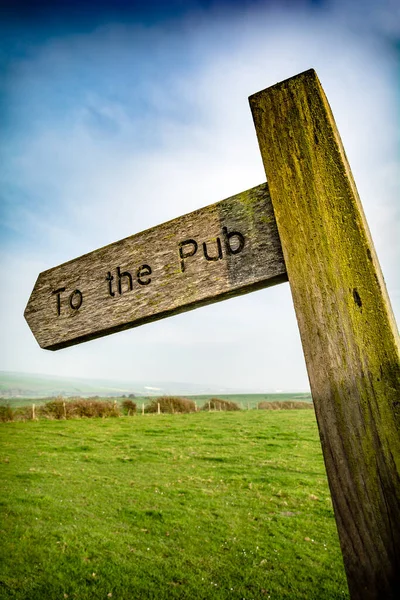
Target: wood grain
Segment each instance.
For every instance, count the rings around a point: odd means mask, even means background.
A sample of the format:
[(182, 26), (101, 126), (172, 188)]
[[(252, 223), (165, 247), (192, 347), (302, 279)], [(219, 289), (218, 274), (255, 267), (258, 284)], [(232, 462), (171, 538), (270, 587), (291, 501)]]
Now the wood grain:
[(351, 597), (360, 600), (400, 598), (400, 443), (399, 428), (400, 406), (400, 376), (399, 339), (382, 275), (355, 185), (329, 105), (315, 72), (311, 70), (258, 93), (249, 99), (281, 240), (308, 371)]
[(287, 276), (267, 184), (264, 184), (166, 223), (122, 240), (44, 272), (39, 275), (25, 311), (25, 317), (40, 346), (47, 349), (55, 350), (139, 325), (227, 298), (286, 281)]

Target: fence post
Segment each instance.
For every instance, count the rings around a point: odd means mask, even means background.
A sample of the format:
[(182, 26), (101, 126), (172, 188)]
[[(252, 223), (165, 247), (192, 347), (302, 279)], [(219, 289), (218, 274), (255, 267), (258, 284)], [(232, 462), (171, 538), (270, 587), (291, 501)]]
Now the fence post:
[(145, 406), (143, 402), (142, 405), (142, 415), (144, 415)]
[(157, 403), (157, 413), (160, 414), (161, 413), (160, 408), (160, 403)]
[(64, 400), (63, 403), (63, 407), (64, 419), (67, 419), (66, 406), (66, 404)]
[(352, 600), (391, 600), (397, 598), (400, 590), (400, 359), (398, 334), (382, 274), (355, 185), (332, 113), (316, 73), (310, 70), (253, 95), (250, 103), (283, 251), (306, 362), (349, 587)]
[(32, 404), (32, 420), (35, 420), (36, 416), (35, 418), (35, 404)]

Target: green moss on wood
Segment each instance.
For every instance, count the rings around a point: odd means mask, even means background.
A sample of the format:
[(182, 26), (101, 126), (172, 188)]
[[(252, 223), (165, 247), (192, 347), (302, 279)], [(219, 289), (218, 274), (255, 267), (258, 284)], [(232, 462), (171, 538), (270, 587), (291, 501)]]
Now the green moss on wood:
[(309, 71), (250, 97), (250, 101), (282, 245), (303, 345), (325, 458), (352, 597), (364, 600), (396, 597), (395, 589), (400, 589), (400, 504), (400, 426), (399, 417), (400, 375), (399, 339), (385, 286), (358, 195), (331, 111), (315, 72)]

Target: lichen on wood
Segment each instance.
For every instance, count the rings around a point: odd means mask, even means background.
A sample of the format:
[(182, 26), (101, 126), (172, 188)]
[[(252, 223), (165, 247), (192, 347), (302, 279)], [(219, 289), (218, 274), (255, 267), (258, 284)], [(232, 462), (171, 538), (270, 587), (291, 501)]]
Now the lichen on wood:
[(267, 184), (256, 187), (100, 249), (40, 274), (25, 310), (25, 316), (37, 340), (43, 348), (55, 350), (139, 325), (201, 306), (282, 282), (288, 281)]
[(311, 70), (250, 96), (250, 103), (280, 236), (305, 356), (349, 585), (352, 599), (371, 600), (400, 598), (400, 445), (399, 424), (400, 379), (399, 338), (383, 278), (355, 185), (329, 105), (315, 72)]

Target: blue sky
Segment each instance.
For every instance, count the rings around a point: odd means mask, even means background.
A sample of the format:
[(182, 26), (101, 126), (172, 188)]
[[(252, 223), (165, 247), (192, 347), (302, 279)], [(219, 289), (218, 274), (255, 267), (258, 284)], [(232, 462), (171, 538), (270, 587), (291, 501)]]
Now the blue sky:
[(23, 318), (23, 312), (38, 273), (89, 251), (261, 183), (265, 180), (247, 99), (252, 93), (314, 66), (330, 101), (354, 174), (397, 318), (400, 310), (399, 259), (399, 156), (398, 152), (399, 98), (399, 11), (397, 1), (267, 2), (107, 2), (34, 3), (13, 2), (3, 17), (1, 55), (1, 146), (0, 267), (6, 291), (1, 296), (1, 331), (0, 369), (130, 380), (190, 381), (260, 389), (307, 389), (308, 382), (288, 284), (278, 286), (55, 353), (39, 349)]

